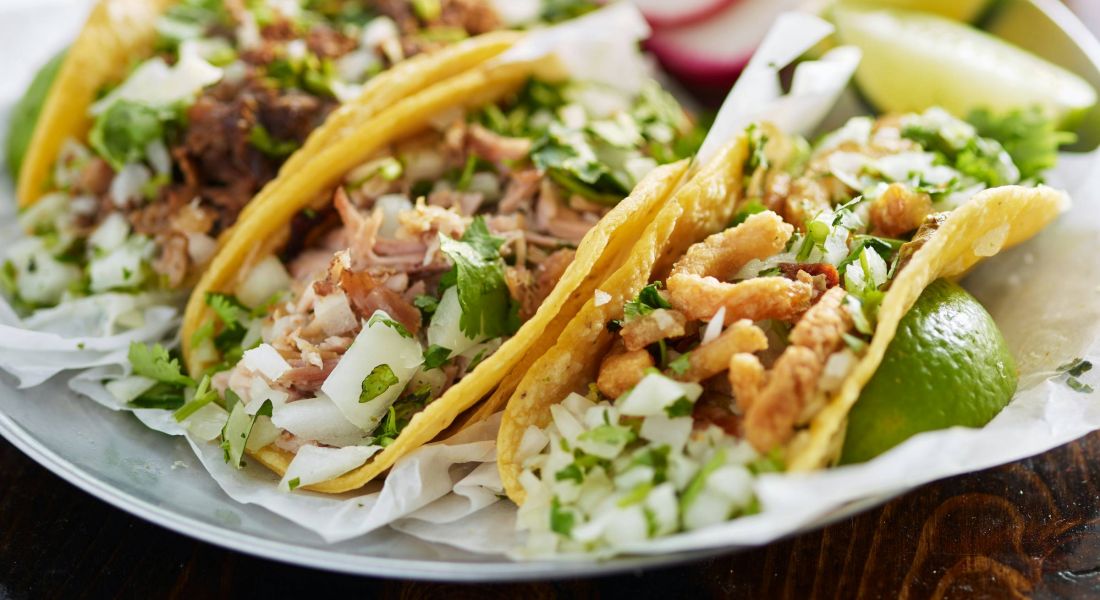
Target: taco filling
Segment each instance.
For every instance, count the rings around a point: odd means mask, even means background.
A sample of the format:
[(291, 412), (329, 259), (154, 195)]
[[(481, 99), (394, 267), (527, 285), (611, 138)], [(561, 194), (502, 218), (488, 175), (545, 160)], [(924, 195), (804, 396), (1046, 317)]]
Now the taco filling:
[[(1041, 170), (1051, 166), (1058, 143), (1051, 136), (1045, 145), (1021, 144), (1019, 136), (983, 137), (975, 126), (936, 108), (920, 114), (854, 119), (813, 146), (763, 126), (749, 127), (750, 155), (744, 169), (744, 197), (730, 226), (691, 246), (660, 281), (653, 281), (622, 308), (621, 320), (610, 322), (615, 342), (599, 366), (596, 379), (550, 407), (551, 421), (547, 427), (528, 426), (516, 453), (525, 500), (519, 512), (518, 528), (529, 532), (528, 549), (535, 554), (588, 551), (625, 546), (644, 539), (697, 528), (757, 511), (753, 477), (762, 472), (785, 470), (785, 460), (806, 443), (806, 427), (855, 367), (875, 332), (878, 306), (909, 260), (957, 208), (983, 189), (1010, 184), (1034, 185)], [(1012, 131), (1010, 124), (1037, 118), (1031, 113), (1015, 113), (1000, 121), (982, 113), (972, 118), (986, 132)]]
[(563, 11), (556, 3), (536, 4), (531, 14), (500, 14), (487, 0), (381, 0), (369, 2), (330, 0), (237, 2), (209, 0), (184, 0), (165, 11), (157, 23), (158, 40), (154, 55), (135, 65), (126, 80), (100, 91), (100, 98), (88, 109), (92, 126), (86, 141), (68, 140), (55, 165), (48, 193), (20, 216), (22, 226), (34, 235), (8, 251), (2, 280), (7, 293), (23, 309), (52, 306), (66, 298), (113, 291), (175, 290), (186, 286), (211, 258), (220, 235), (235, 222), (241, 210), (338, 104), (355, 98), (369, 79), (399, 62), (464, 38), (501, 28), (562, 19), (598, 6), (597, 2), (570, 3), (575, 10)]
[[(270, 402), (270, 419), (248, 439), (248, 448), (275, 447), (303, 459), (318, 455), (317, 449), (378, 448), (391, 444), (414, 415), (475, 369), (536, 312), (571, 262), (584, 235), (656, 166), (691, 154), (699, 138), (689, 118), (671, 97), (652, 82), (636, 98), (599, 84), (552, 84), (532, 78), (508, 99), (468, 113), (457, 110), (434, 119), (429, 130), (388, 147), (344, 176), (343, 183), (293, 220), (283, 253), (261, 260), (231, 296), (210, 292), (205, 299), (215, 314), (192, 336), (191, 364), (214, 372), (209, 384), (233, 411), (255, 415)], [(306, 466), (290, 464), (288, 479), (307, 486), (351, 469), (321, 476)]]

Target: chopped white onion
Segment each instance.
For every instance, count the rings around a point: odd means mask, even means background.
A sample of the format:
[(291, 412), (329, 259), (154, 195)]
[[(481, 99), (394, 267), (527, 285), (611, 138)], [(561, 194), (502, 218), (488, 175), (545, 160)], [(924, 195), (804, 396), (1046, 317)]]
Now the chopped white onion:
[(393, 238), (401, 226), (399, 219), (399, 215), (413, 210), (413, 205), (407, 196), (400, 194), (386, 194), (377, 199), (375, 205), (376, 210), (381, 210), (383, 217), (378, 232), (382, 238)]
[(211, 236), (200, 233), (187, 233), (186, 235), (188, 242), (188, 255), (194, 265), (205, 265), (213, 256), (217, 248), (217, 242)]
[(115, 212), (109, 215), (104, 219), (88, 239), (93, 248), (101, 252), (109, 252), (124, 244), (131, 230), (129, 221), (120, 213)]
[(643, 421), (639, 434), (641, 438), (659, 444), (666, 444), (673, 450), (678, 451), (684, 447), (690, 437), (693, 426), (693, 419), (689, 416), (673, 418), (663, 415), (653, 415), (646, 417)]
[(725, 306), (721, 306), (712, 317), (705, 329), (701, 341), (704, 345), (713, 341), (719, 337), (723, 330), (726, 311)]
[(702, 393), (702, 386), (696, 383), (686, 383), (678, 382), (658, 373), (651, 373), (645, 377), (625, 396), (616, 403), (622, 414), (630, 416), (638, 416), (665, 415), (665, 409), (681, 398), (686, 398), (693, 403)]
[(262, 377), (252, 377), (250, 386), (247, 394), (241, 396), (247, 400), (246, 408), (246, 412), (251, 415), (257, 414), (265, 402), (271, 402), (274, 408), (280, 407), (286, 403), (289, 397), (288, 393), (284, 391), (272, 388)]
[(120, 402), (124, 404), (131, 402), (156, 385), (156, 381), (149, 378), (137, 375), (132, 375), (125, 377), (108, 381), (105, 385), (106, 389)]
[(836, 352), (830, 355), (823, 369), (821, 378), (818, 385), (819, 389), (825, 392), (831, 392), (839, 389), (844, 380), (855, 364), (857, 358), (851, 350), (845, 348), (843, 351)]
[(275, 409), (272, 416), (274, 425), (287, 431), (304, 440), (315, 441), (326, 445), (339, 447), (357, 445), (361, 443), (365, 437), (362, 431), (346, 419), (330, 398), (322, 394), (317, 397), (299, 400), (287, 403)]
[(149, 143), (146, 147), (146, 157), (149, 163), (158, 175), (167, 176), (171, 175), (172, 169), (172, 161), (167, 148), (163, 140), (158, 139)]
[(281, 261), (275, 256), (269, 256), (254, 266), (242, 283), (238, 287), (236, 291), (237, 298), (247, 307), (254, 308), (261, 305), (277, 293), (289, 289), (291, 281), (290, 277)]
[(317, 321), (326, 335), (333, 336), (354, 330), (358, 323), (356, 316), (352, 310), (346, 295), (343, 291), (337, 291), (317, 298), (314, 303), (314, 313)]
[(56, 192), (42, 196), (39, 200), (22, 211), (18, 217), (19, 226), (23, 231), (32, 232), (42, 228), (52, 228), (65, 213), (70, 206), (69, 196), (63, 192)]
[(295, 482), (295, 489), (333, 479), (361, 466), (383, 448), (379, 446), (349, 446), (341, 448), (329, 448), (307, 445), (299, 449), (279, 484), (279, 489), (283, 491), (291, 491), (290, 483)]
[(522, 464), (529, 458), (536, 456), (544, 450), (549, 442), (549, 437), (543, 430), (536, 426), (530, 425), (524, 432), (516, 452), (516, 461)]
[(563, 406), (555, 404), (551, 406), (551, 414), (554, 423), (560, 433), (570, 445), (575, 445), (577, 437), (586, 431), (580, 420), (570, 411)]
[[(211, 402), (198, 409), (183, 422), (184, 425), (190, 433), (200, 440), (209, 442), (219, 437), (228, 419), (228, 412), (220, 406)], [(256, 429), (255, 424), (252, 433), (249, 438), (249, 442), (255, 437)]]
[[(366, 322), (355, 340), (322, 385), (321, 390), (333, 400), (348, 420), (365, 431), (373, 431), (401, 392), (423, 362), (423, 348), (414, 338), (407, 337), (386, 322), (394, 322), (384, 311), (376, 311), (370, 320)], [(376, 397), (366, 402), (360, 402), (363, 381), (375, 368), (387, 364), (398, 381)]]
[(257, 451), (275, 442), (280, 437), (283, 432), (281, 429), (275, 426), (270, 418), (261, 414), (255, 418), (252, 429), (248, 438), (246, 445), (247, 450), (253, 452)]
[(146, 270), (142, 266), (153, 257), (155, 247), (152, 241), (142, 235), (132, 235), (122, 244), (104, 255), (91, 260), (88, 268), (92, 292), (100, 293), (114, 289), (133, 288), (143, 283), (146, 278)]
[(541, 8), (541, 0), (490, 0), (490, 4), (503, 23), (509, 27), (515, 27), (536, 22), (540, 18)]
[(460, 324), (462, 312), (456, 287), (451, 287), (445, 291), (432, 318), (427, 331), (427, 337), (429, 345), (436, 345), (451, 349), (453, 354), (461, 354), (482, 341), (480, 337), (476, 339), (470, 339), (461, 331)]
[(126, 165), (115, 175), (110, 184), (108, 193), (113, 203), (120, 208), (124, 208), (133, 201), (139, 201), (143, 199), (144, 189), (151, 179), (151, 174), (148, 168), (140, 164), (132, 163)]
[(151, 58), (143, 63), (120, 85), (105, 97), (91, 106), (90, 113), (94, 116), (104, 113), (115, 101), (126, 100), (156, 106), (166, 106), (182, 101), (190, 101), (204, 88), (221, 80), (223, 71), (204, 60), (200, 55), (198, 47), (189, 42), (185, 42), (180, 46), (179, 59), (174, 65), (170, 66), (160, 57)]
[(609, 303), (612, 298), (611, 294), (597, 288), (594, 293), (594, 304), (596, 307), (603, 306)]
[(579, 419), (585, 419), (587, 413), (597, 405), (581, 395), (576, 393), (570, 393), (562, 403), (564, 407), (574, 414), (573, 415)]
[(265, 343), (244, 352), (241, 362), (249, 370), (263, 374), (270, 381), (276, 381), (287, 371), (291, 368), (290, 364), (286, 361), (272, 345)]

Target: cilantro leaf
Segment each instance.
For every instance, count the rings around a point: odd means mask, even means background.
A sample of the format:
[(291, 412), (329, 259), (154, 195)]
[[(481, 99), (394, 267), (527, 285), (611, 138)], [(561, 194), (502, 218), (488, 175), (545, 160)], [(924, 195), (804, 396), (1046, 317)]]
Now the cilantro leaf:
[(671, 304), (657, 291), (662, 287), (663, 283), (659, 281), (648, 285), (641, 289), (636, 298), (627, 302), (624, 306), (624, 315), (627, 320), (646, 315), (659, 308), (672, 308)]
[(1018, 168), (1022, 179), (1037, 179), (1045, 171), (1056, 165), (1058, 147), (1075, 142), (1077, 137), (1072, 133), (1057, 130), (1054, 121), (1046, 117), (1038, 107), (1032, 107), (1028, 109), (1017, 109), (1000, 116), (994, 116), (988, 109), (977, 109), (966, 118), (977, 130), (980, 135), (997, 140), (1004, 148)]
[(421, 294), (415, 297), (413, 301), (414, 306), (419, 309), (424, 319), (428, 319), (435, 313), (438, 308), (439, 300), (433, 296)]
[(424, 352), (424, 362), (423, 369), (428, 370), (438, 368), (447, 362), (451, 354), (451, 350), (441, 346), (432, 344)]
[(383, 316), (377, 313), (376, 313), (367, 321), (367, 326), (369, 327), (379, 323), (391, 328), (397, 332), (404, 338), (411, 339), (413, 336), (403, 324), (395, 320)]
[(133, 368), (134, 373), (169, 385), (190, 386), (196, 384), (191, 378), (183, 374), (178, 359), (171, 357), (166, 349), (158, 343), (150, 347), (138, 342), (132, 342), (129, 349), (128, 358)]
[(757, 199), (751, 199), (743, 204), (738, 209), (730, 223), (729, 227), (734, 227), (742, 223), (754, 214), (762, 212), (768, 209)]
[(385, 392), (391, 387), (399, 383), (398, 379), (389, 365), (382, 364), (375, 367), (366, 377), (362, 383), (362, 390), (359, 402), (364, 403), (373, 400)]
[(690, 352), (686, 352), (676, 358), (668, 363), (668, 367), (675, 375), (682, 375), (687, 372), (690, 367)]
[(555, 480), (558, 481), (573, 480), (578, 484), (583, 483), (584, 474), (580, 467), (574, 462), (555, 473)]
[(499, 254), (499, 249), (504, 240), (490, 235), (483, 217), (478, 216), (469, 226), (460, 241), (441, 234), (440, 241), (441, 249), (454, 263), (455, 283), (462, 312), (458, 326), (466, 336), (472, 339), (482, 336), (492, 338), (513, 334), (519, 325), (504, 275), (504, 264)]
[(665, 407), (665, 411), (670, 418), (684, 417), (692, 414), (695, 405), (686, 397), (681, 397), (670, 405)]
[(631, 428), (614, 425), (604, 424), (583, 433), (578, 436), (579, 440), (609, 445), (625, 445), (635, 440), (637, 436)]
[(571, 511), (562, 508), (560, 501), (556, 496), (552, 500), (551, 504), (550, 519), (550, 527), (552, 531), (564, 536), (570, 536), (575, 522), (575, 515)]
[(426, 384), (418, 387), (411, 393), (399, 398), (389, 409), (386, 416), (380, 425), (381, 431), (375, 442), (384, 447), (392, 443), (410, 422), (415, 414), (421, 410), (432, 401), (432, 388)]
[(277, 158), (285, 158), (297, 150), (299, 146), (298, 142), (294, 140), (276, 140), (264, 126), (255, 123), (249, 133), (249, 143), (255, 148), (268, 157)]
[(129, 163), (137, 162), (144, 159), (148, 145), (155, 141), (164, 139), (166, 134), (165, 121), (172, 118), (163, 111), (140, 103), (127, 100), (116, 100), (104, 112), (98, 115), (89, 134), (89, 142), (94, 150), (117, 170)]
[(129, 406), (136, 408), (171, 410), (178, 410), (185, 405), (184, 386), (175, 385), (164, 383), (157, 383), (151, 388), (129, 402)]
[(227, 294), (216, 292), (207, 292), (205, 299), (206, 303), (215, 313), (225, 326), (230, 328), (242, 326), (249, 312), (247, 308), (234, 296)]

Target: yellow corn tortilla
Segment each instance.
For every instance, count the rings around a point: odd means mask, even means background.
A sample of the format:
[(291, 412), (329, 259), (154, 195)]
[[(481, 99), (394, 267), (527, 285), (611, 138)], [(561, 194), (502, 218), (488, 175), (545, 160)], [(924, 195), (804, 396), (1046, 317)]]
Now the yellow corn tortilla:
[[(274, 253), (286, 239), (292, 217), (305, 208), (329, 201), (331, 191), (351, 169), (355, 168), (380, 148), (429, 128), (433, 117), (460, 108), (474, 108), (500, 99), (517, 90), (530, 76), (561, 72), (553, 58), (527, 63), (489, 63), (442, 81), (368, 118), (347, 127), (342, 138), (332, 138), (330, 144), (293, 171), (289, 170), (248, 208), (190, 297), (182, 329), (184, 357), (192, 373), (202, 369), (191, 360), (190, 338), (200, 325), (213, 316), (204, 299), (207, 291), (233, 292), (255, 264)], [(657, 168), (640, 182), (636, 188), (583, 237), (572, 262), (549, 297), (520, 330), (474, 370), (413, 418), (396, 440), (365, 465), (338, 478), (306, 487), (317, 492), (338, 493), (358, 488), (389, 469), (396, 460), (437, 437), (461, 415), (486, 397), (489, 404), (507, 399), (518, 380), (508, 375), (525, 367), (535, 355), (551, 344), (579, 308), (592, 298), (603, 277), (628, 259), (631, 247), (680, 182), (689, 165), (687, 160)], [(272, 445), (250, 454), (253, 458), (281, 475), (285, 473), (294, 455)], [(494, 408), (465, 419), (468, 424), (499, 409), (499, 403)]]
[(155, 25), (157, 18), (176, 0), (100, 0), (91, 12), (84, 27), (68, 51), (44, 104), (18, 178), (17, 197), (20, 209), (31, 205), (43, 195), (49, 182), (51, 170), (64, 142), (70, 138), (82, 139), (92, 124), (87, 111), (101, 88), (126, 76), (134, 57), (145, 57), (152, 53), (156, 37)]
[[(622, 306), (651, 280), (662, 279), (673, 262), (693, 244), (726, 226), (740, 197), (740, 179), (745, 158), (746, 141), (742, 138), (715, 160), (727, 166), (711, 166), (685, 186), (645, 232), (627, 263), (610, 277), (601, 288), (612, 296), (612, 301), (598, 308), (590, 301), (564, 331), (557, 344), (537, 361), (518, 385), (506, 408), (498, 437), (498, 465), (507, 495), (521, 505), (526, 495), (518, 480), (523, 465), (517, 453), (528, 426), (544, 428), (551, 422), (550, 407), (594, 380), (600, 363), (613, 341), (606, 324), (622, 316)], [(959, 277), (981, 260), (1035, 235), (1068, 206), (1066, 194), (1044, 186), (1033, 188), (1007, 186), (984, 191), (950, 214), (946, 221), (916, 253), (891, 286), (879, 310), (878, 324), (866, 354), (805, 430), (796, 435), (786, 450), (789, 471), (804, 471), (824, 467), (834, 460), (843, 440), (846, 415), (877, 368), (902, 318), (928, 284), (940, 277)]]

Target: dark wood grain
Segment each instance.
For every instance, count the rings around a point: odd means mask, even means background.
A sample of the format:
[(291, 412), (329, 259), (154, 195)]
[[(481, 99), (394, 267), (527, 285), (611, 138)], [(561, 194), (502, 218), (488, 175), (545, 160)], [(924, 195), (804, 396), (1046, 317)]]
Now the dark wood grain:
[(1100, 432), (1035, 458), (925, 486), (888, 504), (821, 530), (758, 549), (681, 567), (610, 578), (566, 582), (495, 585), (429, 584), (335, 575), (261, 560), (194, 541), (127, 515), (74, 488), (29, 460), (5, 442), (0, 442), (0, 598), (185, 598), (310, 597), (323, 589), (328, 597), (427, 598), (648, 598), (713, 597), (780, 598), (1041, 598), (1100, 597)]

